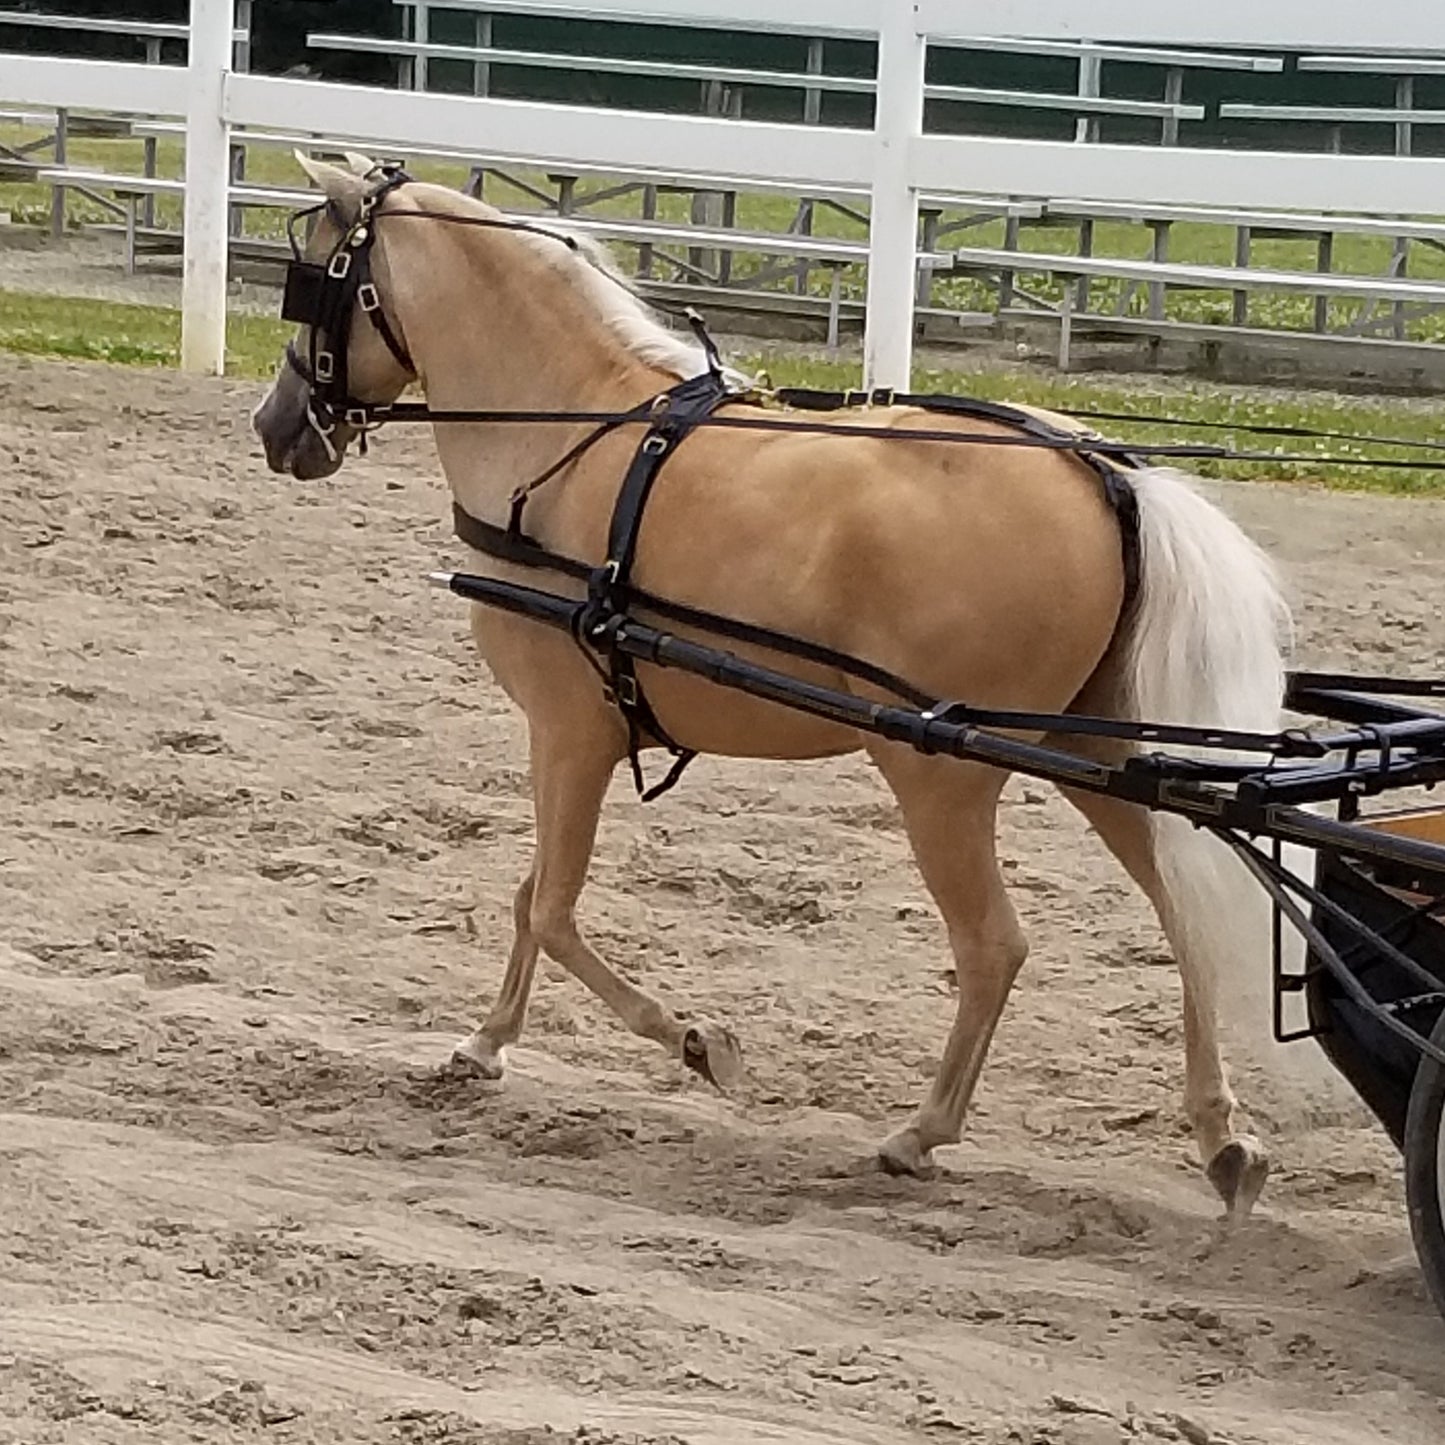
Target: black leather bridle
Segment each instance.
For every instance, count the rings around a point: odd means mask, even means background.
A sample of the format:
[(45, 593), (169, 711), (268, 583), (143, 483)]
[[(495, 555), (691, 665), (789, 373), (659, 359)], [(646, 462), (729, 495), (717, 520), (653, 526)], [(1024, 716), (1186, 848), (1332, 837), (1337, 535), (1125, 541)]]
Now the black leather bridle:
[(345, 227), (324, 263), (306, 260), (296, 234), (297, 221), (328, 210), (333, 219), (340, 219), (329, 201), (291, 215), (287, 228), (293, 256), (287, 268), (281, 311), (282, 319), (306, 325), (309, 331), (308, 357), (302, 358), (292, 340), (287, 343), (284, 360), (309, 388), (307, 419), (334, 462), (338, 457), (333, 438), (339, 420), (364, 434), (376, 421), (376, 408), (351, 396), (348, 360), (353, 319), (358, 309), (367, 316), (394, 358), (410, 377), (416, 377), (414, 362), (388, 318), (372, 276), (371, 253), (375, 243), (377, 213), (389, 194), (412, 179), (399, 167), (379, 168), (381, 179), (362, 199), (355, 219)]
[[(339, 422), (360, 433), (364, 450), (366, 434), (388, 420), (513, 419), (511, 415), (477, 412), (451, 418), (424, 405), (368, 402), (352, 396), (348, 361), (354, 316), (359, 309), (369, 320), (396, 361), (413, 381), (419, 374), (397, 327), (391, 322), (373, 276), (372, 255), (386, 198), (414, 179), (399, 165), (379, 165), (366, 177), (377, 181), (361, 200), (356, 217), (348, 223), (330, 200), (291, 214), (287, 228), (292, 255), (287, 267), (281, 310), (282, 319), (309, 327), (307, 355), (300, 355), (293, 340), (286, 345), (285, 362), (308, 387), (307, 419), (334, 462), (339, 456), (333, 437)], [(423, 219), (456, 225), (539, 234), (577, 252), (579, 246), (575, 236), (526, 221), (408, 209), (383, 213), (388, 220)], [(324, 262), (307, 260), (297, 233), (298, 222), (326, 212), (342, 231)]]

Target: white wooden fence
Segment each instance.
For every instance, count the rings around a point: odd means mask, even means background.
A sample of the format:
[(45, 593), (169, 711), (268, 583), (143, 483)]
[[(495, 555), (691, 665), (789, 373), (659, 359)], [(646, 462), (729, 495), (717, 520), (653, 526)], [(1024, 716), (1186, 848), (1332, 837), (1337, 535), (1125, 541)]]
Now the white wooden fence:
[[(1445, 6), (1412, 0), (1377, 0), (1367, 7), (1303, 0), (1220, 0), (1193, 6), (1136, 0), (587, 0), (586, 11), (628, 20), (875, 39), (880, 47), (874, 131), (675, 116), (496, 99), (395, 91), (237, 73), (230, 67), (234, 0), (192, 0), (188, 68), (0, 54), (0, 100), (10, 103), (185, 117), (187, 129), (182, 364), (196, 372), (222, 370), (226, 317), (228, 138), (231, 126), (247, 125), (513, 156), (540, 166), (581, 164), (735, 176), (814, 188), (868, 186), (872, 198), (865, 341), (865, 384), (907, 386), (910, 374), (918, 194), (931, 191), (1070, 196), (1105, 201), (1411, 215), (1445, 213), (1445, 159), (1340, 155), (1039, 141), (924, 133), (924, 64), (930, 39), (983, 36), (1264, 50), (1445, 53)], [(493, 0), (490, 9), (560, 14), (576, 9), (562, 0)]]

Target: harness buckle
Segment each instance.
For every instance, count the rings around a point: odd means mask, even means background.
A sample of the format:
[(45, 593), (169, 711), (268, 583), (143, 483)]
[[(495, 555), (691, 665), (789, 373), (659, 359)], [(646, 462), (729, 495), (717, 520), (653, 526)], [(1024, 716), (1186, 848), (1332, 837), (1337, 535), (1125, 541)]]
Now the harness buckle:
[(350, 233), (348, 244), (353, 248), (359, 248), (366, 243), (369, 233), (367, 226), (359, 223)]
[(337, 280), (344, 280), (349, 273), (352, 262), (352, 255), (350, 251), (343, 250), (337, 252), (332, 258), (327, 267), (327, 276)]
[(358, 430), (363, 430), (371, 423), (370, 407), (361, 406), (346, 409), (343, 413), (343, 419), (346, 424)]
[(334, 357), (330, 351), (319, 350), (316, 355), (314, 371), (318, 382), (327, 383), (333, 381), (335, 374)]
[(631, 674), (623, 674), (616, 677), (604, 690), (610, 703), (624, 709), (632, 709), (638, 706), (640, 696), (636, 676)]
[(380, 310), (381, 302), (376, 286), (368, 281), (357, 289), (357, 302), (363, 312), (370, 313)]
[(654, 433), (645, 438), (641, 445), (641, 451), (651, 456), (658, 456), (664, 453), (668, 448), (668, 439), (660, 433)]

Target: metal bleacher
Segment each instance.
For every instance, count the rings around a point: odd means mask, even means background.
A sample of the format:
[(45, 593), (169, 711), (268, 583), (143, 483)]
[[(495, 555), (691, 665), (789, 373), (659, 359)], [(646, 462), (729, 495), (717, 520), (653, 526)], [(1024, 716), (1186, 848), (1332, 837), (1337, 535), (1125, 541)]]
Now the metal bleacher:
[[(1084, 195), (980, 193), (963, 186), (922, 194), (916, 257), (918, 329), (936, 339), (1054, 327), (1060, 365), (1074, 364), (1081, 343), (1295, 339), (1332, 348), (1429, 351), (1415, 323), (1445, 309), (1445, 279), (1408, 274), (1418, 251), (1445, 251), (1445, 219), (1258, 208), (1105, 202)], [(834, 344), (857, 322), (868, 251), (867, 188), (742, 179), (722, 173), (537, 163), (513, 154), (410, 146), (382, 137), (337, 137), (240, 126), (232, 135), (232, 228), (248, 261), (280, 260), (278, 244), (241, 236), (243, 211), (291, 206), (306, 193), (247, 181), (247, 151), (273, 145), (335, 154), (344, 144), (392, 159), (465, 168), (465, 187), (513, 214), (551, 214), (620, 247), (646, 293), (692, 299), (764, 331), (797, 326)], [(1211, 120), (1247, 135), (1263, 126), (1319, 127), (1320, 149), (1339, 151), (1350, 127), (1393, 127), (1395, 154), (1411, 155), (1418, 130), (1445, 126), (1445, 110), (1417, 104), (1417, 81), (1445, 76), (1445, 55), (1282, 55), (1082, 41), (946, 36), (937, 48), (1073, 62), (1074, 88), (1017, 89), (929, 80), (923, 92), (944, 128), (986, 114), (1007, 130), (1016, 116), (1071, 121), (1075, 140), (1087, 145), (1116, 120), (1153, 133), (1159, 147), (1188, 144), (1187, 127)], [(788, 107), (805, 125), (822, 123), (831, 97), (869, 98), (877, 87), (873, 75), (830, 71), (830, 36), (816, 35), (781, 53), (779, 68), (605, 55), (524, 46), (494, 43), (504, 18), (560, 8), (520, 0), (392, 0), (403, 21), (403, 38), (318, 31), (306, 37), (312, 50), (391, 57), (400, 88), (514, 92), (536, 75), (623, 78), (636, 83), (640, 106), (675, 111), (679, 85), (695, 87), (697, 113), (740, 119), (754, 109)], [(0, 180), (31, 179), (54, 187), (53, 225), (60, 227), (66, 189), (84, 191), (121, 222), (128, 270), (143, 250), (175, 251), (180, 233), (156, 224), (156, 197), (180, 195), (180, 182), (157, 175), (157, 142), (184, 133), (175, 121), (60, 113), (49, 138), (0, 145)], [(1379, 77), (1393, 89), (1394, 104), (1319, 105), (1185, 98), (1195, 71), (1268, 78), (1287, 71)], [(0, 24), (126, 33), (156, 62), (186, 27), (0, 11)], [(79, 134), (117, 134), (117, 127), (144, 145), (142, 175), (69, 164), (66, 140)], [(1182, 227), (1218, 227), (1234, 264), (1194, 265), (1171, 256)], [(1259, 294), (1306, 298), (1308, 325), (1297, 331), (1263, 323)], [(1378, 275), (1338, 269), (1351, 253), (1341, 237), (1375, 238), (1391, 243)], [(1309, 242), (1307, 270), (1258, 264), (1259, 243), (1285, 239)], [(1174, 297), (1199, 290), (1224, 294), (1229, 310), (1208, 322), (1183, 319)], [(1095, 254), (1119, 246), (1119, 225), (1144, 231), (1148, 255)], [(993, 303), (962, 305), (963, 288), (939, 285), (948, 278), (982, 279)], [(248, 64), (250, 5), (241, 0), (235, 67)], [(1106, 93), (1106, 67), (1131, 67), (1130, 94)], [(1344, 326), (1332, 326), (1338, 301), (1354, 302)], [(1047, 296), (1025, 282), (1038, 275), (1053, 280)], [(1154, 95), (1139, 95), (1138, 75), (1153, 75)], [(588, 18), (586, 3), (565, 7), (569, 18)], [(770, 197), (791, 203), (770, 212), (756, 203)], [(470, 41), (458, 42), (469, 15)]]

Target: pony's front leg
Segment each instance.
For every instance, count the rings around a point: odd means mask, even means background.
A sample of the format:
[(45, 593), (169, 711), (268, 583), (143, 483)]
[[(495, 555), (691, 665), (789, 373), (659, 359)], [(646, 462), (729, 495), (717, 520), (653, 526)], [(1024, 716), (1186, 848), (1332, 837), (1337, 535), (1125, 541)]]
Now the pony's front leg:
[(538, 845), (531, 874), (518, 891), (515, 909), (517, 934), (506, 980), (493, 1013), (479, 1031), (461, 1047), (464, 1062), (486, 1063), (519, 1033), (538, 949), (544, 952), (602, 999), (633, 1033), (654, 1040), (719, 1088), (727, 1088), (741, 1073), (741, 1056), (736, 1038), (728, 1028), (704, 1020), (684, 1021), (651, 996), (615, 973), (582, 937), (576, 922), (576, 905), (586, 880), (603, 801), (619, 756), (614, 736), (571, 716), (555, 721), (533, 718), (531, 767)]
[(539, 949), (531, 924), (531, 915), (535, 873), (529, 872), (516, 891), (513, 907), (514, 933), (512, 947), (501, 990), (485, 1022), (452, 1051), (453, 1067), (493, 1080), (501, 1078), (504, 1071), (504, 1049), (519, 1037), (524, 1023)]

